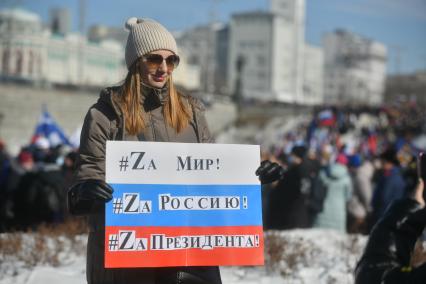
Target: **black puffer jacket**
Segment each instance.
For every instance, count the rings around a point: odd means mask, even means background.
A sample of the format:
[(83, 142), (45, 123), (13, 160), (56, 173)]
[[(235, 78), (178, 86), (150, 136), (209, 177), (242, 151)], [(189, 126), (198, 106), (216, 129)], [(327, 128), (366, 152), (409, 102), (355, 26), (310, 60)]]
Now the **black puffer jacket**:
[(422, 209), (419, 203), (410, 199), (404, 199), (396, 202), (387, 210), (383, 218), (379, 220), (372, 230), (369, 240), (363, 255), (356, 268), (356, 284), (402, 284), (406, 283), (415, 284), (426, 283), (426, 263), (418, 267), (414, 268), (410, 266), (410, 262), (414, 247), (417, 239), (421, 234), (426, 224), (426, 209)]

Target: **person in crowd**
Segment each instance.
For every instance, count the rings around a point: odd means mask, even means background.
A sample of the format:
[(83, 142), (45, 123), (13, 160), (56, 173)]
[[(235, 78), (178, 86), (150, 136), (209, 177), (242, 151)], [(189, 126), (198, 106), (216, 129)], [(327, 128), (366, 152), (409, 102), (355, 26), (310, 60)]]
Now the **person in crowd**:
[(26, 149), (22, 149), (19, 153), (16, 158), (9, 158), (7, 165), (7, 173), (6, 171), (7, 178), (4, 185), (1, 201), (2, 205), (0, 209), (2, 217), (2, 224), (3, 230), (8, 230), (16, 227), (19, 225), (16, 216), (20, 213), (14, 212), (16, 211), (15, 200), (16, 193), (20, 183), (22, 179), (27, 173), (31, 173), (35, 169), (35, 164), (31, 152)]
[(268, 229), (281, 229), (279, 230), (298, 228), (308, 228), (310, 225), (310, 214), (308, 204), (309, 193), (311, 186), (311, 173), (313, 170), (312, 164), (306, 159), (306, 154), (307, 150), (305, 146), (294, 146), (289, 157), (289, 167), (278, 182), (270, 192), (269, 200)]
[[(276, 181), (269, 183), (263, 183), (261, 188), (262, 202), (262, 212), (263, 228), (266, 229), (270, 228), (270, 206), (271, 200), (270, 198), (277, 183)], [(274, 163), (282, 167), (284, 173), (284, 169), (288, 166), (285, 164), (287, 160), (284, 153), (279, 154), (278, 157), (267, 152), (261, 152), (261, 160), (271, 162), (269, 163)]]
[(382, 169), (378, 177), (377, 183), (374, 190), (373, 194), (372, 205), (373, 210), (372, 217), (373, 224), (377, 222), (378, 219), (382, 217), (384, 213), (387, 208), (393, 201), (401, 198), (404, 196), (405, 190), (406, 185), (401, 172), (399, 168), (399, 162), (397, 158), (396, 150), (392, 148), (389, 148), (380, 155), (381, 165), (382, 163)]
[(42, 223), (53, 223), (63, 221), (62, 217), (63, 207), (60, 201), (60, 196), (63, 195), (62, 185), (62, 175), (60, 171), (56, 169), (49, 169), (37, 166), (34, 162), (33, 155), (27, 148), (21, 150), (16, 159), (11, 160), (11, 170), (7, 187), (8, 193), (4, 209), (10, 212), (8, 221), (6, 225), (7, 229), (19, 229), (24, 230), (29, 228), (33, 228)]
[[(313, 226), (317, 228), (323, 228), (334, 229), (342, 232), (346, 232), (346, 211), (347, 213), (346, 205), (352, 193), (352, 185), (346, 165), (347, 165), (347, 158), (342, 154), (337, 156), (336, 161), (331, 160), (329, 164), (324, 166), (320, 171), (319, 176), (320, 183), (326, 188), (326, 195), (324, 200), (323, 209), (315, 218)], [(323, 153), (323, 160), (330, 160), (329, 152)]]
[(30, 150), (31, 150), (33, 157), (35, 163), (43, 164), (47, 162), (49, 160), (51, 152), (50, 142), (49, 141), (46, 137), (42, 136), (39, 136), (34, 142), (31, 146)]
[(4, 142), (0, 139), (0, 193), (4, 191), (6, 186), (7, 186), (7, 182), (9, 173), (10, 165), (10, 157), (6, 149), (6, 146)]
[(158, 268), (112, 269), (104, 268), (104, 237), (105, 203), (112, 199), (112, 188), (105, 183), (105, 149), (107, 140), (150, 141), (205, 143), (214, 141), (208, 129), (204, 114), (204, 107), (198, 100), (177, 91), (173, 83), (172, 74), (179, 63), (178, 51), (175, 39), (167, 29), (155, 20), (131, 18), (125, 23), (129, 33), (125, 50), (125, 57), (128, 73), (122, 85), (104, 89), (101, 93), (98, 102), (90, 108), (85, 118), (81, 136), (75, 184), (69, 189), (68, 200), (70, 212), (77, 215), (88, 215), (90, 227), (87, 254), (87, 280), (89, 284), (100, 283), (184, 283), (212, 284), (221, 283), (219, 267), (180, 267)]
[(411, 264), (411, 260), (417, 239), (420, 237), (426, 225), (426, 215), (425, 202), (423, 196), (424, 182), (420, 179), (416, 188), (410, 197), (394, 201), (375, 225), (372, 230), (366, 247), (362, 256), (357, 265), (355, 272), (355, 284), (396, 284), (405, 283), (416, 284), (425, 283), (426, 275), (426, 262), (414, 267)]
[(31, 152), (25, 150), (20, 152), (17, 159), (20, 167), (25, 171), (29, 172), (34, 170), (35, 166), (33, 155), (32, 156)]
[(64, 218), (65, 219), (66, 219), (71, 216), (70, 215), (67, 209), (67, 202), (66, 195), (67, 191), (72, 185), (74, 181), (74, 176), (78, 154), (76, 151), (71, 151), (66, 154), (63, 158), (63, 163), (60, 170), (63, 181), (62, 182), (62, 188), (60, 198), (61, 196), (61, 205)]
[(361, 155), (356, 154), (349, 157), (348, 165), (353, 185), (353, 192), (348, 203), (348, 232), (353, 233), (362, 233), (366, 232), (367, 218), (371, 211), (372, 183), (372, 177), (374, 172), (374, 168), (371, 163), (367, 160), (362, 161)]
[(371, 202), (373, 194), (373, 181), (372, 183), (374, 172), (374, 167), (372, 161), (367, 157), (365, 157), (362, 162), (357, 172), (357, 181), (358, 185), (362, 192), (360, 199), (364, 207), (367, 211), (369, 214), (372, 210), (371, 206)]
[(63, 163), (61, 167), (61, 170), (63, 174), (65, 186), (64, 188), (68, 189), (72, 184), (74, 176), (74, 171), (75, 171), (78, 154), (77, 152), (73, 151), (71, 151), (64, 156)]
[(0, 233), (4, 232), (7, 228), (10, 220), (13, 216), (13, 212), (11, 211), (9, 197), (10, 194), (8, 185), (10, 180), (11, 166), (11, 158), (8, 152), (7, 152), (5, 143), (0, 139)]

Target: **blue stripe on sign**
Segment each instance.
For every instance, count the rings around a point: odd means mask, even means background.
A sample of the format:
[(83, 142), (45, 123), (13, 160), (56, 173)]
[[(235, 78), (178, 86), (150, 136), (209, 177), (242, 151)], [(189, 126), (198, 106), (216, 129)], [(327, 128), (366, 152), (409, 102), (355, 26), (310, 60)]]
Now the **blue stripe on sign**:
[[(110, 184), (114, 189), (114, 198), (106, 206), (106, 226), (235, 226), (262, 225), (261, 193), (259, 185), (149, 185), (127, 184)], [(135, 197), (134, 193), (139, 193), (139, 203)], [(160, 208), (167, 209), (182, 209), (180, 210), (160, 210)], [(196, 210), (184, 210), (191, 207)], [(150, 207), (146, 201), (151, 201)], [(149, 207), (152, 213), (147, 213)], [(240, 209), (232, 209), (238, 207)]]

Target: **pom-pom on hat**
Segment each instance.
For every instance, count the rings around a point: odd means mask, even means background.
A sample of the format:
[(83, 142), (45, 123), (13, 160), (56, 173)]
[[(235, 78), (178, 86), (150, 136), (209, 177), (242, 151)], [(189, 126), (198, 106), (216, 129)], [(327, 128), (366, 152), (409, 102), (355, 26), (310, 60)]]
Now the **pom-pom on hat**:
[(153, 51), (162, 49), (169, 50), (175, 54), (177, 54), (177, 44), (172, 34), (163, 26), (159, 23), (151, 19), (143, 18), (141, 19), (134, 17), (127, 19), (125, 27), (129, 32), (125, 52), (125, 59), (128, 70), (136, 60), (138, 58)]

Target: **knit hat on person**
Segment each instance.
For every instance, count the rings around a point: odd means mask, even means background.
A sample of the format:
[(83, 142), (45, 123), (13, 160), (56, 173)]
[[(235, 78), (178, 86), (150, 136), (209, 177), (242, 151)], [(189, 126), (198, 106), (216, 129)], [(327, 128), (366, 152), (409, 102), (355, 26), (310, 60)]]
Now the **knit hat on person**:
[(385, 151), (380, 154), (380, 158), (385, 161), (389, 162), (399, 167), (400, 163), (397, 156), (397, 151), (393, 148), (392, 147), (385, 150)]
[(341, 153), (336, 157), (336, 163), (343, 165), (346, 165), (344, 166), (348, 165), (348, 159), (345, 154)]
[(297, 145), (292, 148), (291, 153), (292, 154), (301, 159), (304, 159), (307, 151), (307, 148), (305, 146), (301, 145)]
[(27, 151), (21, 151), (18, 156), (18, 160), (20, 164), (28, 163), (29, 162), (33, 162), (33, 158), (31, 153)]
[(151, 19), (143, 18), (141, 19), (134, 17), (127, 19), (125, 27), (129, 32), (125, 50), (125, 59), (128, 70), (136, 60), (138, 58), (153, 51), (162, 49), (169, 50), (175, 54), (177, 54), (177, 44), (172, 34), (163, 26), (159, 23)]

